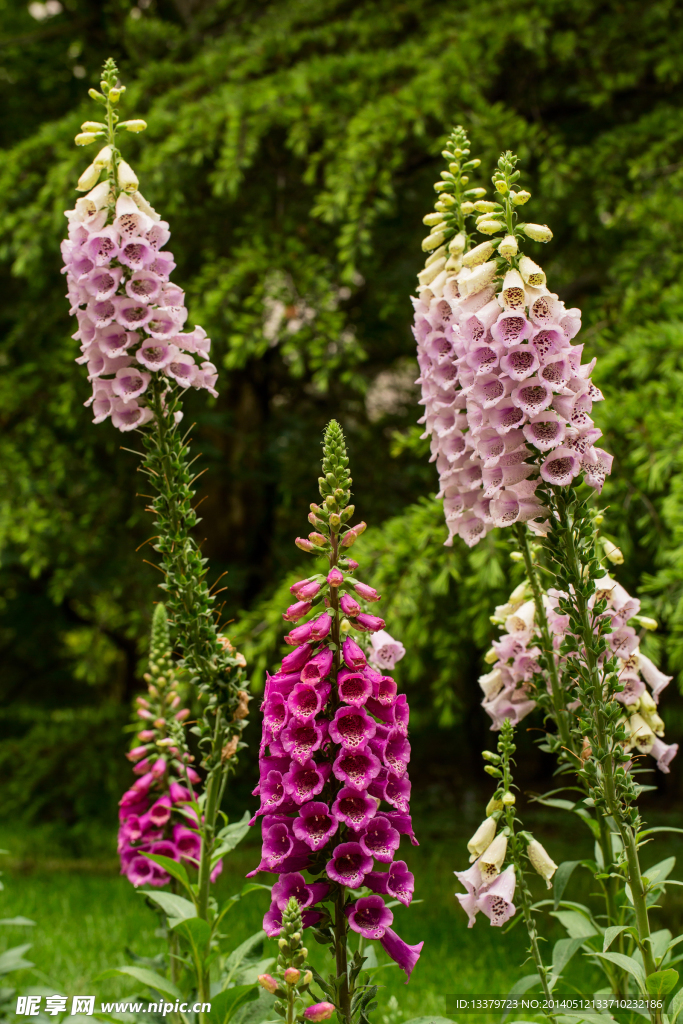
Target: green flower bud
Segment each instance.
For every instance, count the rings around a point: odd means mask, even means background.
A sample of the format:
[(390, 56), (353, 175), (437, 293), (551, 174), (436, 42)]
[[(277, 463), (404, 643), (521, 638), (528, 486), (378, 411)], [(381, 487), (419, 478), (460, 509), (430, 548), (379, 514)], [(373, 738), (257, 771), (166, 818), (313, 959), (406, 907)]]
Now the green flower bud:
[(505, 225), (501, 222), (496, 220), (487, 218), (477, 224), (477, 229), (482, 233), (491, 235), (505, 229)]
[(531, 194), (527, 191), (522, 190), (514, 193), (512, 191), (510, 194), (510, 199), (514, 205), (523, 205), (531, 198)]
[(147, 123), (141, 119), (133, 119), (118, 123), (118, 128), (125, 128), (128, 132), (138, 133), (147, 129)]
[(426, 237), (422, 242), (422, 251), (431, 251), (443, 244), (446, 238), (446, 231), (438, 231)]
[(75, 136), (75, 142), (77, 146), (87, 146), (93, 143), (98, 137), (98, 133), (86, 132), (82, 132)]

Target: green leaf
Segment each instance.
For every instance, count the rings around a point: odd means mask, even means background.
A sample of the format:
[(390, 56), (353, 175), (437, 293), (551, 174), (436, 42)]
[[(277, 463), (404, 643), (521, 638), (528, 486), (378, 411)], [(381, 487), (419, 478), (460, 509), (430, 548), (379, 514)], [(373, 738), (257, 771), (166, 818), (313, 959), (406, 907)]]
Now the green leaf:
[(29, 950), (33, 944), (29, 943), (10, 948), (0, 955), (0, 975), (4, 975), (17, 970), (35, 967), (33, 963), (23, 958), (23, 954)]
[(680, 989), (674, 996), (668, 1008), (667, 1012), (669, 1020), (669, 1024), (675, 1024), (676, 1021), (683, 1007), (683, 989)]
[(247, 834), (250, 827), (249, 825), (250, 815), (246, 810), (241, 820), (231, 824), (220, 830), (217, 836), (217, 846), (212, 857), (212, 863), (218, 860), (224, 855), (234, 849), (244, 838)]
[(661, 997), (670, 993), (678, 982), (679, 973), (671, 968), (651, 973), (646, 979), (646, 987), (649, 994), (655, 997)]
[(554, 910), (558, 909), (563, 894), (570, 877), (574, 870), (581, 862), (579, 859), (574, 861), (564, 861), (558, 866), (553, 879)]
[(664, 832), (683, 833), (683, 829), (679, 828), (663, 826), (653, 827), (637, 833), (636, 838), (637, 843), (642, 837), (655, 833)]
[(603, 952), (607, 952), (610, 946), (616, 937), (624, 931), (630, 926), (624, 925), (618, 926), (611, 926), (605, 929), (603, 947)]
[(147, 968), (130, 965), (125, 965), (121, 967), (110, 969), (100, 974), (96, 980), (101, 980), (112, 977), (121, 976), (129, 976), (150, 988), (169, 996), (175, 1000), (182, 998), (180, 990), (169, 980)]
[(261, 946), (266, 937), (265, 932), (262, 930), (251, 936), (242, 943), (230, 954), (225, 963), (224, 970), (224, 975), (222, 980), (224, 985), (229, 984), (233, 979), (254, 949)]
[(676, 862), (676, 857), (672, 856), (661, 861), (649, 868), (643, 871), (643, 875), (651, 885), (666, 879), (673, 869)]
[(552, 973), (555, 979), (557, 979), (565, 967), (585, 941), (582, 937), (559, 939), (553, 947), (552, 962)]
[(226, 989), (211, 998), (211, 1010), (208, 1017), (211, 1024), (227, 1024), (238, 1009), (247, 1003), (258, 1000), (259, 990), (258, 985), (243, 985)]
[(566, 930), (570, 938), (574, 939), (578, 938), (585, 939), (598, 934), (597, 930), (586, 916), (576, 911), (552, 911), (551, 915), (559, 920)]
[(170, 927), (173, 928), (180, 921), (192, 918), (197, 916), (197, 912), (194, 904), (182, 897), (175, 894), (161, 891), (139, 890), (138, 891), (160, 907), (168, 917)]
[(633, 958), (623, 954), (606, 952), (598, 952), (594, 954), (601, 958), (609, 961), (615, 964), (632, 975), (637, 982), (641, 992), (645, 993), (645, 972), (641, 964)]
[(211, 936), (211, 928), (207, 921), (194, 917), (179, 921), (173, 925), (173, 931), (177, 934), (181, 935), (190, 945), (198, 958), (202, 959), (206, 956)]
[(187, 871), (184, 865), (168, 857), (161, 855), (148, 853), (141, 854), (160, 866), (169, 874), (184, 885), (187, 890), (190, 891), (190, 883)]
[(0, 919), (0, 925), (32, 926), (35, 926), (36, 922), (25, 917), (18, 916), (13, 918)]

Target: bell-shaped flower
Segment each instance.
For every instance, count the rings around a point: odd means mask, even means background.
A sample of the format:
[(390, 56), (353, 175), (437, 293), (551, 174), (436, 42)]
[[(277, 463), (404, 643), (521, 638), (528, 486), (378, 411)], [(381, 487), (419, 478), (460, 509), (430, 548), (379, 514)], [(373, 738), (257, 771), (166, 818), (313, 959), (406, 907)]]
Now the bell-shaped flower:
[(120, 248), (116, 254), (119, 262), (134, 271), (146, 269), (152, 269), (152, 265), (155, 261), (156, 254), (153, 248), (143, 236), (137, 236), (122, 240)]
[(548, 483), (566, 487), (578, 474), (581, 468), (581, 461), (571, 449), (562, 446), (555, 449), (545, 460), (541, 466), (541, 477)]
[(499, 315), (496, 322), (491, 325), (491, 335), (493, 339), (507, 349), (518, 346), (532, 335), (533, 327), (522, 311), (506, 310)]
[(117, 303), (116, 320), (120, 324), (128, 331), (134, 331), (146, 325), (152, 317), (153, 312), (152, 307), (141, 302), (137, 299), (125, 297), (118, 298)]
[(293, 718), (282, 732), (280, 738), (284, 749), (293, 759), (302, 764), (310, 758), (313, 753), (321, 747), (326, 732), (323, 723), (315, 721), (304, 723)]
[(276, 692), (269, 695), (262, 707), (264, 724), (275, 737), (288, 722), (290, 718), (290, 712), (287, 702), (282, 694)]
[(395, 640), (386, 630), (382, 629), (374, 633), (370, 640), (370, 659), (373, 664), (382, 669), (391, 670), (395, 667), (396, 663), (402, 659), (406, 653), (404, 645), (399, 641)]
[(326, 872), (329, 878), (341, 885), (354, 889), (360, 888), (364, 883), (365, 875), (372, 870), (373, 864), (372, 856), (368, 855), (357, 842), (347, 842), (339, 845), (334, 849), (332, 857), (327, 863)]
[(364, 749), (366, 743), (374, 737), (376, 730), (376, 725), (372, 718), (361, 708), (351, 707), (340, 707), (337, 711), (329, 726), (329, 735), (332, 740), (348, 750), (354, 751)]
[(283, 782), (282, 774), (278, 771), (273, 770), (268, 772), (266, 776), (259, 784), (261, 803), (259, 810), (250, 824), (259, 816), (268, 813), (272, 813), (282, 806), (285, 801), (287, 796)]
[(167, 251), (158, 252), (154, 255), (154, 259), (147, 268), (163, 279), (166, 280), (176, 267), (176, 264), (171, 253)]
[(351, 829), (357, 832), (367, 827), (376, 814), (378, 804), (376, 799), (351, 787), (344, 786), (338, 793), (332, 808), (333, 814)]
[(353, 904), (347, 906), (345, 910), (351, 929), (368, 939), (381, 939), (385, 931), (393, 922), (393, 913), (385, 905), (381, 896), (377, 895), (362, 897)]
[(287, 700), (287, 706), (292, 717), (302, 722), (308, 722), (317, 715), (327, 701), (327, 695), (322, 687), (307, 683), (298, 683), (294, 687)]
[(377, 616), (366, 613), (362, 613), (357, 616), (352, 624), (357, 629), (363, 631), (377, 632), (384, 629), (385, 624), (385, 620)]
[[(397, 691), (397, 685), (395, 681), (392, 677), (376, 674), (370, 677), (373, 685), (373, 699), (383, 706), (391, 706), (394, 702)], [(396, 660), (401, 660), (397, 657)]]
[(97, 267), (107, 266), (113, 258), (122, 258), (118, 242), (119, 236), (112, 226), (89, 236), (83, 247), (84, 254)]
[(149, 270), (141, 270), (132, 274), (126, 282), (125, 287), (126, 292), (129, 297), (145, 304), (151, 304), (155, 303), (159, 300), (163, 283), (161, 278), (156, 274)]
[(675, 743), (668, 745), (661, 739), (656, 736), (649, 750), (650, 755), (655, 759), (659, 770), (666, 774), (670, 773), (670, 763), (677, 754), (679, 745)]
[(163, 369), (180, 354), (175, 346), (147, 338), (136, 352), (136, 358), (140, 364), (151, 370), (155, 371)]
[(389, 863), (393, 860), (393, 856), (400, 844), (400, 835), (383, 814), (377, 814), (360, 834), (359, 841), (363, 850), (380, 862)]
[(368, 698), (372, 695), (373, 689), (372, 683), (366, 676), (361, 673), (352, 671), (344, 668), (338, 675), (337, 679), (339, 696), (341, 700), (350, 705), (359, 707), (365, 704)]
[(272, 886), (272, 899), (281, 911), (285, 909), (289, 900), (293, 896), (299, 904), (302, 910), (320, 902), (329, 892), (330, 886), (323, 882), (307, 882), (299, 871), (281, 875), (277, 882)]
[(284, 792), (298, 805), (306, 803), (322, 791), (329, 769), (325, 770), (325, 766), (316, 764), (315, 760), (309, 759), (301, 763), (293, 761), (283, 778)]
[(118, 299), (115, 297), (110, 299), (98, 300), (94, 300), (88, 303), (87, 310), (87, 314), (98, 330), (111, 324), (117, 315)]
[(170, 340), (178, 331), (178, 321), (172, 309), (156, 307), (152, 311), (152, 316), (145, 326), (148, 333), (154, 338), (158, 340)]
[(113, 298), (119, 286), (123, 272), (122, 268), (105, 266), (94, 268), (83, 277), (82, 284), (88, 294), (98, 301), (104, 301)]
[(330, 813), (328, 805), (322, 802), (313, 801), (301, 806), (298, 818), (294, 819), (293, 828), (294, 835), (301, 841), (305, 843), (313, 850), (320, 850), (337, 831), (339, 826), (338, 820)]
[(145, 234), (152, 226), (152, 220), (146, 213), (142, 212), (132, 198), (123, 192), (116, 201), (116, 218), (113, 225), (114, 229), (121, 235), (123, 240), (125, 240)]
[(524, 437), (538, 449), (545, 452), (555, 448), (563, 442), (566, 434), (566, 428), (555, 412), (548, 410), (531, 417), (530, 422), (523, 427)]
[(111, 358), (115, 358), (125, 353), (128, 348), (139, 341), (139, 337), (135, 332), (127, 331), (118, 323), (113, 323), (108, 326), (97, 331), (97, 343), (103, 353)]
[(516, 381), (522, 381), (529, 377), (539, 369), (540, 364), (536, 351), (527, 345), (518, 344), (510, 347), (500, 361), (501, 369)]
[(152, 410), (146, 407), (141, 407), (134, 401), (118, 401), (112, 406), (111, 415), (113, 425), (123, 432), (127, 432), (138, 428), (151, 420), (153, 416)]
[[(180, 353), (174, 356), (164, 369), (165, 374), (170, 377), (181, 387), (185, 388), (193, 384), (197, 372), (197, 368), (191, 355)], [(173, 349), (177, 346), (169, 346)]]
[(388, 872), (369, 872), (364, 881), (364, 885), (376, 893), (390, 896), (398, 900), (406, 906), (410, 905), (414, 892), (414, 876), (408, 869), (407, 864), (403, 861), (396, 861), (391, 864)]
[(361, 791), (367, 790), (373, 780), (380, 774), (381, 764), (378, 758), (367, 747), (363, 750), (353, 751), (343, 749), (334, 762), (333, 771), (335, 778), (356, 790)]
[(549, 408), (553, 400), (553, 389), (538, 376), (529, 378), (512, 391), (511, 400), (513, 404), (521, 409), (527, 416), (532, 417)]
[(385, 927), (384, 933), (380, 938), (380, 944), (390, 958), (394, 960), (405, 973), (407, 984), (420, 956), (424, 942), (413, 945), (408, 944), (389, 927)]
[(502, 926), (517, 912), (512, 902), (515, 889), (515, 868), (510, 864), (494, 881), (485, 891), (481, 893), (477, 901), (477, 908), (487, 916), (493, 926)]

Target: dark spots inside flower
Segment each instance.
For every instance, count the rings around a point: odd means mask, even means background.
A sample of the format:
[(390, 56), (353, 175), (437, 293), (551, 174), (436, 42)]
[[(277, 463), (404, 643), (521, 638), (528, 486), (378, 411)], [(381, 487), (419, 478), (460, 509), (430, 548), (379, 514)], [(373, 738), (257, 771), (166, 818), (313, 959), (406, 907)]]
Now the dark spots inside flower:
[(563, 380), (564, 376), (561, 363), (557, 362), (555, 363), (551, 363), (544, 367), (541, 372), (541, 377), (548, 382), (556, 384)]
[(517, 309), (523, 306), (525, 297), (524, 290), (518, 287), (507, 288), (505, 295), (507, 305), (511, 308)]
[(548, 420), (550, 421), (542, 421), (533, 425), (533, 432), (535, 437), (541, 441), (551, 441), (556, 438), (560, 431), (560, 424), (556, 421)]
[(297, 710), (304, 715), (309, 715), (314, 714), (317, 709), (317, 700), (314, 692), (306, 692), (297, 696), (296, 703)]
[(559, 479), (564, 477), (571, 472), (572, 466), (572, 459), (568, 457), (562, 457), (551, 461), (548, 466), (548, 470), (549, 474)]
[(540, 406), (546, 401), (548, 396), (545, 387), (538, 385), (533, 385), (520, 390), (519, 395), (520, 400), (526, 405), (530, 407)]
[(311, 770), (305, 770), (297, 773), (294, 782), (298, 795), (302, 797), (311, 793), (315, 788), (318, 781), (317, 773)]
[(351, 823), (358, 824), (363, 820), (366, 812), (365, 802), (361, 796), (356, 797), (346, 797), (339, 802), (339, 810)]
[(524, 415), (521, 409), (514, 408), (507, 411), (506, 412), (502, 419), (502, 427), (510, 427), (522, 420)]
[(498, 380), (496, 380), (484, 385), (483, 389), (486, 401), (491, 401), (501, 397), (504, 393), (504, 386), (502, 382)]
[(514, 371), (519, 373), (524, 372), (530, 369), (534, 362), (534, 356), (529, 350), (513, 353), (510, 358), (510, 363)]
[(491, 918), (497, 920), (502, 918), (505, 916), (506, 908), (506, 902), (501, 896), (494, 895), (489, 898), (489, 904), (491, 912)]

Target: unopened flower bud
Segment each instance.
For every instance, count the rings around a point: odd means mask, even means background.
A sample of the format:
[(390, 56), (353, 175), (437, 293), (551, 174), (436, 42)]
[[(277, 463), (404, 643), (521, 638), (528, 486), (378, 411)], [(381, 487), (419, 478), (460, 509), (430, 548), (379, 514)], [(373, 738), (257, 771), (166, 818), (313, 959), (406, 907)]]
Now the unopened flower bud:
[(442, 223), (444, 219), (442, 214), (438, 213), (428, 213), (423, 219), (423, 223), (428, 226), (432, 227)]
[(524, 556), (522, 552), (516, 551), (510, 552), (510, 559), (514, 562), (521, 562), (524, 560)]
[(111, 103), (117, 104), (123, 91), (125, 91), (125, 87), (113, 87), (109, 91), (108, 97)]
[(112, 148), (108, 145), (101, 149), (93, 161), (94, 166), (99, 169), (110, 166), (112, 158)]
[(501, 800), (494, 797), (492, 797), (489, 801), (486, 807), (486, 811), (485, 811), (487, 818), (490, 818), (495, 812), (503, 810), (503, 804)]
[(281, 937), (278, 941), (278, 947), (282, 950), (283, 950), (288, 947), (288, 943), (287, 939)]
[(291, 967), (284, 970), (284, 979), (287, 985), (293, 985), (297, 984), (301, 977), (301, 972), (297, 968)]
[(327, 1002), (320, 1002), (307, 1007), (303, 1013), (304, 1018), (309, 1021), (316, 1022), (322, 1021), (330, 1018), (335, 1010), (334, 1004)]
[(624, 560), (623, 554), (619, 548), (606, 538), (601, 538), (603, 548), (606, 558), (613, 564), (618, 565), (623, 564)]
[(546, 881), (547, 888), (551, 888), (551, 880), (557, 868), (557, 866), (540, 843), (533, 838), (527, 848), (527, 855), (532, 866)]
[(118, 175), (118, 184), (125, 192), (133, 192), (137, 191), (139, 184), (138, 178), (130, 165), (124, 161), (120, 161), (117, 171)]
[(464, 215), (468, 215), (474, 212), (474, 205), (471, 201), (466, 201), (461, 203), (461, 210)]
[(304, 551), (310, 552), (316, 549), (315, 548), (311, 541), (303, 538), (296, 538), (295, 545), (300, 549)]
[(329, 517), (329, 524), (331, 528), (336, 531), (340, 528), (341, 524), (341, 517), (339, 513), (331, 513)]
[(588, 737), (584, 735), (582, 746), (581, 754), (580, 756), (582, 764), (586, 762), (592, 755), (592, 748)]
[(303, 983), (306, 987), (311, 984), (313, 979), (312, 971), (307, 970), (303, 977)]
[(302, 947), (300, 951), (301, 956), (305, 959), (307, 958), (308, 954), (308, 950), (306, 947)]
[(658, 622), (656, 619), (646, 616), (638, 615), (633, 617), (642, 627), (649, 631), (653, 631), (658, 629)]
[(474, 209), (479, 213), (491, 213), (500, 210), (500, 204), (490, 201), (477, 200), (474, 204)]
[(103, 104), (106, 104), (106, 99), (104, 95), (98, 92), (93, 88), (88, 89), (88, 95), (94, 100)]
[(493, 182), (495, 189), (502, 195), (507, 194), (508, 190), (508, 186), (503, 179), (498, 179)]
[(485, 663), (490, 664), (494, 664), (498, 659), (498, 655), (494, 648), (490, 648), (487, 652), (484, 658)]
[(498, 248), (499, 255), (507, 259), (510, 259), (518, 253), (518, 245), (517, 240), (514, 235), (507, 235), (502, 240)]
[(527, 236), (533, 240), (546, 243), (552, 239), (553, 233), (547, 225), (529, 224), (525, 224), (522, 229)]
[(118, 128), (125, 128), (128, 132), (138, 133), (147, 129), (147, 123), (141, 119), (133, 119), (118, 123)]
[(98, 133), (106, 131), (106, 125), (103, 123), (91, 121), (86, 121), (81, 126), (81, 132), (90, 133)]
[(470, 863), (474, 862), (491, 844), (495, 836), (497, 825), (495, 820), (488, 816), (481, 824), (467, 844), (467, 848), (470, 854)]
[(463, 254), (462, 260), (464, 267), (473, 268), (486, 262), (494, 252), (494, 245), (490, 242), (486, 241), (476, 246), (467, 252)]
[(76, 135), (74, 140), (77, 146), (87, 146), (94, 142), (98, 137), (98, 133), (83, 132)]
[(278, 985), (277, 981), (270, 974), (263, 974), (258, 976), (258, 982), (264, 989), (272, 994), (276, 992)]
[(512, 792), (508, 791), (503, 794), (502, 802), (505, 807), (514, 806), (516, 802), (516, 797)]
[(448, 252), (452, 255), (463, 253), (466, 243), (466, 237), (464, 233), (460, 232), (452, 238), (448, 245)]
[(477, 229), (482, 233), (491, 235), (503, 230), (504, 230), (505, 226), (503, 222), (493, 219), (488, 218), (477, 224)]
[(101, 171), (101, 169), (94, 164), (92, 164), (87, 167), (78, 180), (76, 187), (78, 191), (86, 192), (91, 190), (98, 182)]
[(528, 191), (522, 190), (510, 193), (510, 199), (514, 205), (523, 205), (531, 198), (531, 194)]
[(446, 233), (443, 231), (438, 231), (431, 234), (424, 239), (421, 246), (423, 251), (431, 251), (443, 244), (446, 238)]

